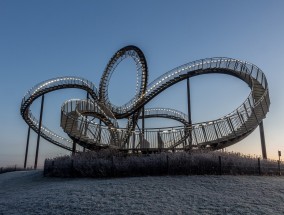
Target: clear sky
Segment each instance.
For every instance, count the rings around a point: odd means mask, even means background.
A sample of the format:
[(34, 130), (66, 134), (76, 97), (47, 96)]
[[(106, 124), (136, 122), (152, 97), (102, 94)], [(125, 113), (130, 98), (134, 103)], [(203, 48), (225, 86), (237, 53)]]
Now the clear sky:
[[(0, 6), (0, 117), (0, 166), (14, 165), (23, 166), (23, 161), (28, 127), (21, 117), (19, 109), (22, 97), (32, 87), (40, 82), (53, 77), (73, 75), (83, 77), (90, 80), (98, 86), (101, 75), (108, 61), (115, 52), (124, 46), (132, 44), (141, 48), (147, 58), (150, 82), (167, 71), (187, 62), (208, 57), (230, 57), (248, 61), (255, 64), (263, 70), (268, 80), (271, 98), (271, 107), (264, 124), (268, 158), (277, 158), (277, 150), (284, 150), (284, 126), (283, 122), (284, 98), (283, 70), (284, 54), (284, 0), (262, 1), (220, 1), (203, 0), (195, 1), (183, 0), (172, 1), (160, 0), (128, 1), (124, 0), (118, 1), (74, 1), (0, 0)], [(191, 79), (192, 113), (193, 122), (212, 120), (227, 114), (239, 106), (249, 94), (250, 90), (247, 85), (238, 79), (224, 75), (205, 75)], [(110, 80), (110, 97), (114, 103), (121, 104), (129, 100), (135, 89), (135, 70), (125, 70), (125, 68), (134, 68), (132, 61), (124, 61)], [(61, 104), (68, 98), (84, 98), (86, 93), (79, 90), (64, 90), (48, 94), (45, 98), (45, 109), (42, 123), (59, 133), (63, 133), (59, 125)], [(186, 83), (182, 82), (167, 90), (152, 101), (146, 107), (165, 107), (174, 108), (186, 113)], [(228, 149), (248, 154), (261, 155), (259, 132), (257, 128), (253, 134)], [(66, 152), (43, 140), (40, 145), (40, 165), (45, 158), (66, 154)], [(36, 134), (32, 131), (28, 161), (28, 166), (33, 166), (36, 143)], [(39, 110), (39, 100), (32, 107), (37, 116)], [(152, 121), (146, 121), (146, 126), (151, 127), (156, 123)], [(171, 123), (165, 120), (164, 125)]]

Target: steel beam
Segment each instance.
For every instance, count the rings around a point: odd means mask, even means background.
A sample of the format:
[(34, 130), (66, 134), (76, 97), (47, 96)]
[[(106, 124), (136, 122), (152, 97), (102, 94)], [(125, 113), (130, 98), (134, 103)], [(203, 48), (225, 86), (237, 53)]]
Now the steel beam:
[(41, 104), (40, 117), (38, 131), (37, 141), (36, 152), (35, 158), (34, 169), (37, 169), (38, 156), (39, 146), (40, 141), (40, 137), (42, 122), (43, 109), (44, 105), (44, 94), (42, 95)]
[(262, 153), (263, 159), (267, 159), (267, 155), (266, 148), (265, 139), (264, 132), (263, 121), (261, 121), (261, 123), (259, 125), (260, 134), (261, 142)]

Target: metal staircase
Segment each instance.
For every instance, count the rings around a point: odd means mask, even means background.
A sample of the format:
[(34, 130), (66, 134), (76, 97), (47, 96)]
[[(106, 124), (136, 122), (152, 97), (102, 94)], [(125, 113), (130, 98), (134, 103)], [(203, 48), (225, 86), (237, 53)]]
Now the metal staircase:
[[(229, 58), (209, 58), (191, 62), (176, 68), (166, 73), (147, 85), (148, 73), (146, 60), (141, 50), (133, 46), (127, 46), (119, 51), (112, 57), (105, 70), (100, 83), (99, 92), (90, 81), (77, 77), (64, 77), (52, 79), (41, 83), (32, 88), (23, 98), (21, 108), (21, 115), (30, 127), (37, 132), (39, 123), (30, 111), (30, 105), (40, 96), (55, 90), (66, 88), (81, 88), (89, 93), (91, 99), (83, 100), (68, 100), (61, 107), (61, 126), (71, 139), (62, 138), (42, 125), (40, 133), (43, 138), (65, 149), (71, 150), (73, 141), (91, 150), (109, 147), (124, 150), (158, 151), (169, 150), (193, 150), (204, 149), (217, 150), (231, 145), (241, 140), (253, 132), (266, 116), (270, 105), (268, 86), (264, 73), (256, 66), (247, 62)], [(165, 108), (157, 108), (145, 109), (143, 118), (168, 118), (178, 121), (183, 125), (169, 128), (147, 128), (143, 130), (134, 128), (138, 120), (142, 118), (141, 109), (157, 95), (176, 83), (195, 76), (213, 73), (220, 73), (234, 76), (246, 82), (251, 89), (250, 95), (238, 108), (225, 116), (215, 120), (193, 124), (188, 123), (188, 116), (179, 111)], [(137, 82), (136, 95), (127, 103), (121, 106), (115, 106), (109, 101), (107, 89), (112, 74), (119, 63), (128, 56), (135, 61), (137, 69)], [(128, 118), (128, 124), (127, 128), (119, 128), (117, 119)], [(104, 124), (98, 124), (89, 118), (94, 117), (100, 119)]]

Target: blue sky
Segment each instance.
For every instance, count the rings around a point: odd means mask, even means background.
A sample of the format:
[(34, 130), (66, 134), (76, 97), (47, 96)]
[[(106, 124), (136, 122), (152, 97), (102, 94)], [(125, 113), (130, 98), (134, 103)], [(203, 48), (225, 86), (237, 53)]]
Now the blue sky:
[[(264, 123), (268, 157), (276, 158), (278, 149), (284, 152), (283, 119), (284, 100), (283, 95), (284, 25), (284, 1), (209, 1), (164, 1), (160, 0), (132, 1), (30, 1), (0, 0), (0, 94), (1, 98), (0, 151), (0, 166), (16, 164), (23, 165), (27, 131), (28, 127), (22, 119), (19, 110), (22, 97), (31, 87), (44, 80), (55, 77), (73, 75), (83, 77), (98, 85), (102, 73), (108, 61), (117, 50), (130, 44), (140, 47), (147, 58), (150, 82), (167, 71), (180, 65), (198, 59), (217, 56), (231, 57), (252, 62), (263, 70), (268, 80), (271, 97), (271, 108)], [(196, 77), (191, 80), (192, 109), (193, 121), (196, 122), (215, 119), (232, 111), (245, 100), (249, 93), (249, 88), (240, 80), (224, 75), (209, 75)], [(59, 133), (63, 132), (59, 125), (60, 107), (67, 98), (83, 98), (86, 94), (79, 90), (64, 90), (46, 95), (43, 123)], [(123, 62), (112, 78), (110, 84), (110, 98), (116, 103), (128, 100), (134, 94), (135, 71), (123, 70), (123, 68), (133, 68), (132, 62)], [(146, 107), (170, 107), (186, 112), (186, 82), (182, 82), (165, 91)], [(258, 128), (252, 135), (228, 149), (248, 154), (261, 155), (259, 132)], [(40, 147), (40, 164), (45, 158), (66, 154), (66, 152), (42, 140)], [(32, 132), (28, 162), (29, 166), (33, 166), (36, 141), (36, 135)], [(39, 113), (39, 100), (32, 107), (35, 113)], [(152, 120), (145, 123), (150, 127), (155, 124)], [(162, 122), (166, 125), (170, 122)]]

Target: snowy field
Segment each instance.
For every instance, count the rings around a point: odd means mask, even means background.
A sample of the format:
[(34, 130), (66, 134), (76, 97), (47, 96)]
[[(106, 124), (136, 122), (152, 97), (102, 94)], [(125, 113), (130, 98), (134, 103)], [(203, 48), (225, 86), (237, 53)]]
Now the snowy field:
[(49, 178), (44, 178), (42, 171), (24, 171), (5, 173), (0, 175), (0, 214), (5, 215), (20, 214), (18, 215), (49, 214), (160, 214), (267, 214), (284, 214), (284, 177), (248, 176), (188, 176), (154, 177), (121, 178), (117, 179), (93, 179), (89, 178), (79, 179)]

